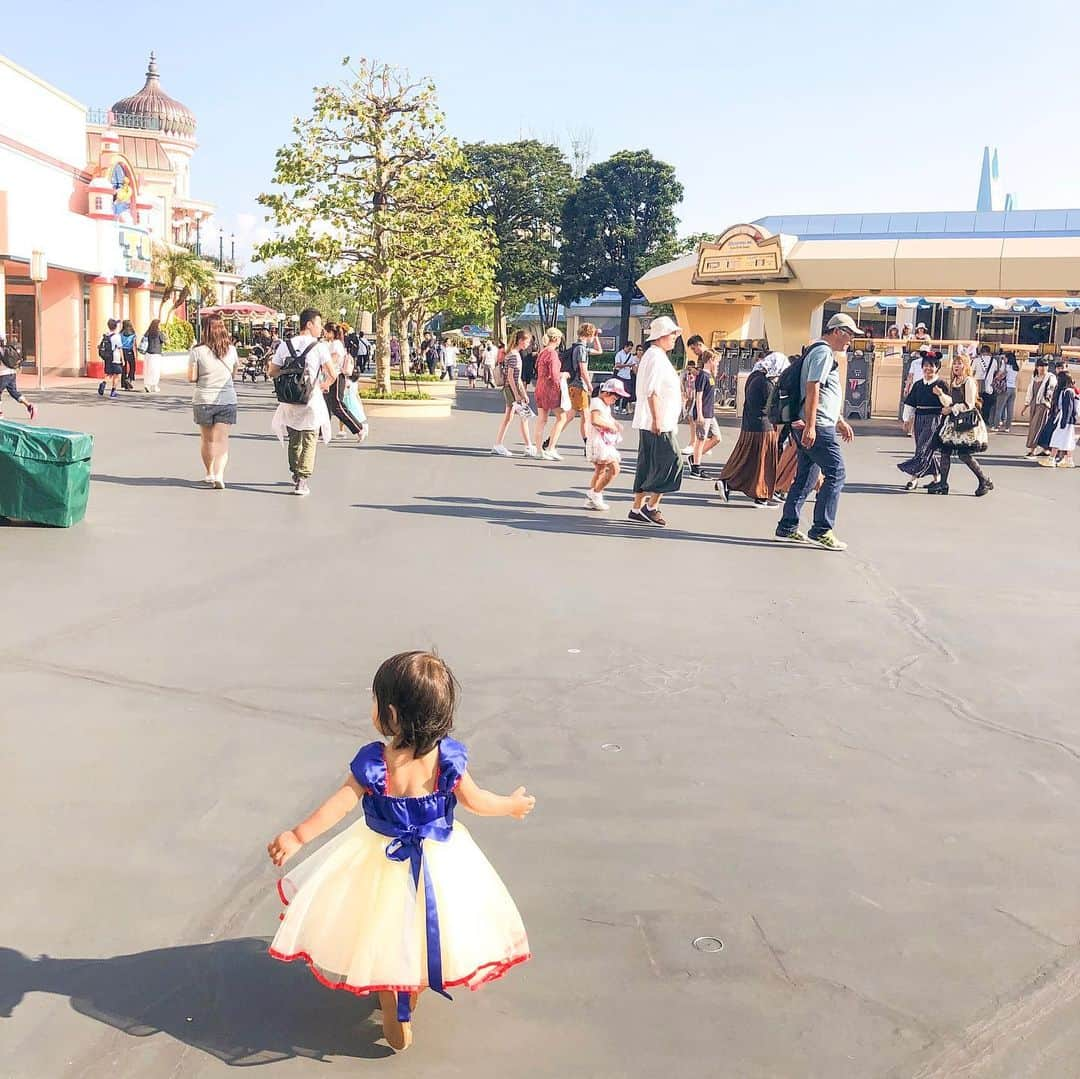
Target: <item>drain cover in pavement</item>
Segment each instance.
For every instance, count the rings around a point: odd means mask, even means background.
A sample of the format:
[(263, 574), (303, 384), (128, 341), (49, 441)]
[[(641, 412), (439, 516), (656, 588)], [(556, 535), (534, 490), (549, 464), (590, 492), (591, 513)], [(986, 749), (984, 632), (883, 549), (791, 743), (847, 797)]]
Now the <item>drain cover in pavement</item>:
[(714, 953), (722, 951), (724, 947), (723, 942), (718, 938), (710, 936), (698, 936), (692, 942), (692, 946), (699, 951), (709, 953)]

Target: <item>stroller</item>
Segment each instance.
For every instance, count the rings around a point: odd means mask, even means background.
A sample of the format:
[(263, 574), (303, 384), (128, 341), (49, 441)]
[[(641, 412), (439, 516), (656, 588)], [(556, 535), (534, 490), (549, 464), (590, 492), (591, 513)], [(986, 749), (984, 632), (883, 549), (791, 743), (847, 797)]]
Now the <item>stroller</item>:
[(252, 348), (249, 354), (241, 360), (240, 373), (240, 380), (244, 383), (249, 377), (254, 384), (260, 375), (264, 381), (268, 381), (268, 356), (267, 351), (262, 345), (256, 344)]

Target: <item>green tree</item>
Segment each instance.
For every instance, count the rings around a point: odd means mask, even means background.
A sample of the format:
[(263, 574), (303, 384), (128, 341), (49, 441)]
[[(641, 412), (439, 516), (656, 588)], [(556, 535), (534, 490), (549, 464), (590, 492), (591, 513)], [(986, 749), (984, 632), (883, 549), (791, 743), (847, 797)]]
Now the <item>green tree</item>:
[(597, 293), (607, 286), (619, 289), (622, 300), (619, 339), (628, 340), (630, 309), (640, 275), (673, 257), (677, 242), (675, 208), (684, 193), (672, 166), (654, 158), (648, 151), (620, 151), (606, 161), (591, 166), (568, 199), (562, 215), (562, 242), (560, 274), (564, 302)]
[(278, 226), (278, 236), (258, 250), (258, 258), (284, 256), (312, 280), (332, 276), (342, 288), (360, 298), (375, 313), (376, 373), (379, 388), (389, 391), (389, 348), (391, 320), (396, 308), (428, 289), (418, 285), (449, 259), (464, 260), (477, 250), (476, 244), (459, 245), (462, 227), (476, 228), (466, 212), (474, 193), (459, 180), (464, 164), (457, 144), (447, 135), (433, 84), (427, 80), (413, 81), (399, 69), (362, 60), (352, 69), (347, 57), (343, 64), (351, 72), (345, 82), (316, 88), (311, 116), (294, 122), (294, 140), (278, 151), (273, 181), (282, 190), (259, 196)]
[(557, 291), (556, 274), (562, 210), (574, 184), (570, 165), (560, 148), (531, 139), (505, 144), (476, 143), (463, 147), (469, 176), (478, 183), (472, 211), (491, 228), (499, 253), (495, 268), (494, 333), (505, 340), (507, 312), (520, 310), (527, 302), (536, 301), (545, 312), (558, 310), (551, 297)]
[(167, 305), (172, 303), (169, 313), (170, 320), (178, 308), (184, 305), (193, 292), (197, 292), (203, 304), (216, 302), (216, 284), (213, 265), (187, 249), (162, 243), (154, 244), (152, 255), (152, 277), (164, 287), (158, 314), (158, 320), (164, 319)]
[(328, 319), (339, 320), (342, 307), (346, 310), (345, 320), (354, 324), (358, 322), (359, 306), (356, 295), (345, 291), (334, 278), (314, 279), (290, 263), (268, 267), (264, 272), (247, 277), (237, 288), (237, 298), (263, 304), (273, 308), (283, 315), (296, 315), (306, 307), (316, 307)]

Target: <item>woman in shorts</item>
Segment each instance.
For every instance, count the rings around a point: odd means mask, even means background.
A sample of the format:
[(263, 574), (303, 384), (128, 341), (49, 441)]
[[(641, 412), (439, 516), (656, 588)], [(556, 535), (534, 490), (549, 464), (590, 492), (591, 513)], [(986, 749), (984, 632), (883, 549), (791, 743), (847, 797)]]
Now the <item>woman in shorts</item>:
[(237, 397), (232, 376), (237, 362), (237, 354), (223, 319), (218, 315), (205, 320), (202, 341), (190, 351), (188, 380), (195, 384), (193, 403), (194, 422), (200, 427), (200, 451), (205, 470), (205, 484), (217, 490), (225, 490), (224, 472), (228, 459), (229, 427), (237, 422)]

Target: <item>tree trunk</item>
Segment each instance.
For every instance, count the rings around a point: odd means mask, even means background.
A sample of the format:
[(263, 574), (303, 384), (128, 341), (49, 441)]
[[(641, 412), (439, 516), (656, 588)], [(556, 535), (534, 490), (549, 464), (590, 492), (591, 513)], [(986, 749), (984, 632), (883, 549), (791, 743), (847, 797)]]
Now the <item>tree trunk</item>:
[(503, 296), (500, 292), (495, 299), (494, 310), (494, 320), (493, 332), (496, 339), (505, 342), (507, 341), (507, 328), (505, 319), (504, 304)]
[(391, 307), (387, 297), (380, 290), (376, 288), (375, 334), (375, 346), (376, 389), (387, 394), (391, 393), (390, 352), (391, 320)]
[(629, 331), (630, 311), (633, 291), (636, 284), (632, 278), (622, 287), (619, 338), (616, 344), (616, 349), (620, 348), (622, 343), (630, 340)]

